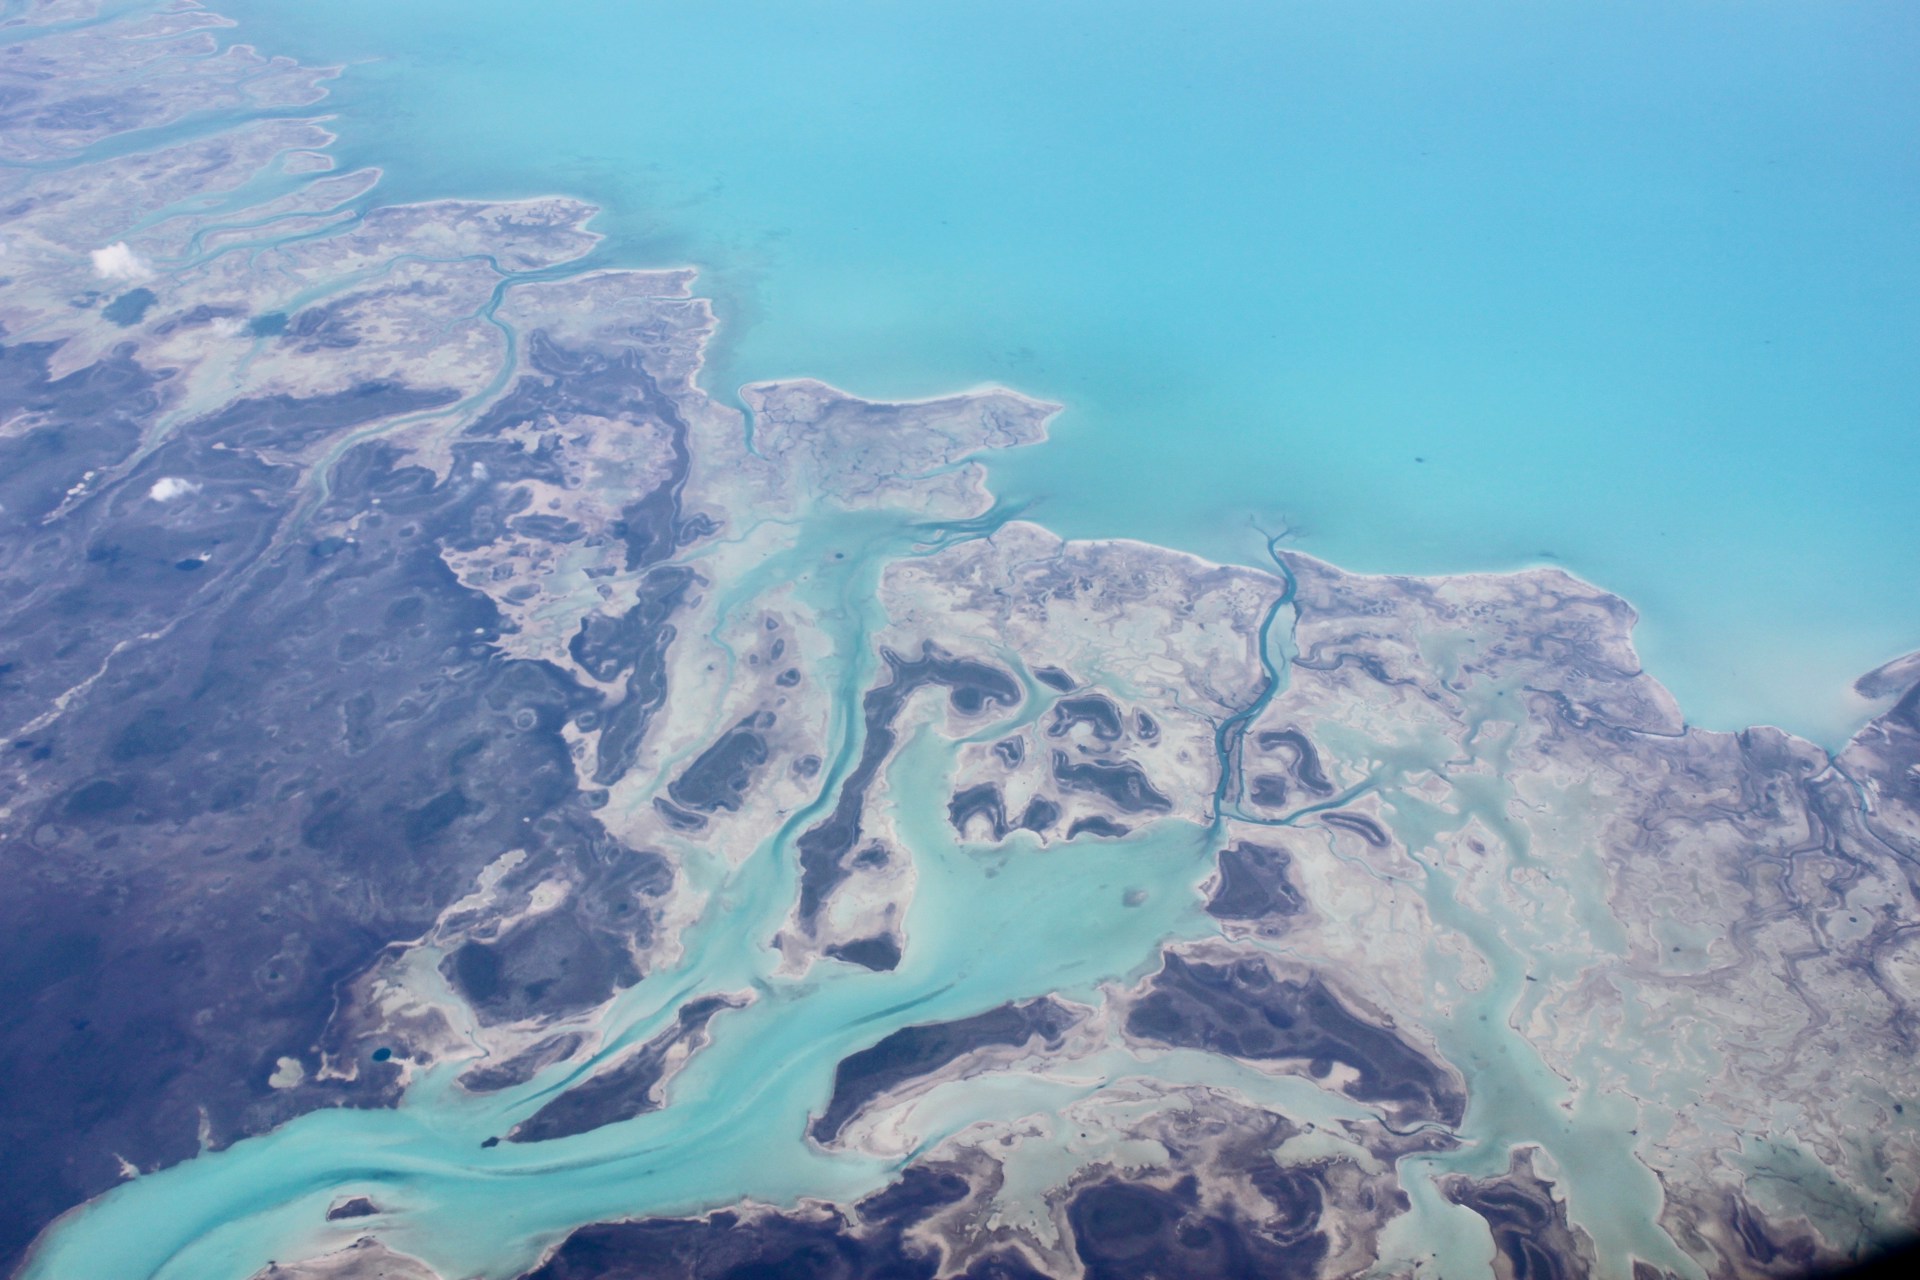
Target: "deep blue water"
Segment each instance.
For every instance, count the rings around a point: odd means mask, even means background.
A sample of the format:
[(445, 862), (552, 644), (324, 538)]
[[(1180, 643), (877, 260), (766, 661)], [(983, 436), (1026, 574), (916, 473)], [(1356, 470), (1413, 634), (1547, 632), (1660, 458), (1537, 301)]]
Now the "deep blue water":
[(1440, 572), (1556, 561), (1628, 597), (1643, 611), (1642, 652), (1696, 722), (1723, 728), (1768, 719), (1834, 744), (1865, 712), (1846, 684), (1920, 640), (1920, 539), (1911, 507), (1920, 470), (1920, 76), (1920, 12), (1900, 3), (1175, 3), (563, 0), (535, 7), (484, 0), (223, 0), (243, 39), (309, 60), (348, 63), (333, 97), (343, 161), (387, 167), (383, 198), (571, 192), (601, 203), (613, 261), (700, 264), (726, 324), (709, 385), (810, 373), (868, 395), (922, 395), (993, 380), (1067, 403), (1052, 442), (996, 467), (996, 485), (1064, 534), (1135, 536), (1224, 558), (1257, 559), (1255, 523), (1296, 528), (1302, 548), (1359, 570)]

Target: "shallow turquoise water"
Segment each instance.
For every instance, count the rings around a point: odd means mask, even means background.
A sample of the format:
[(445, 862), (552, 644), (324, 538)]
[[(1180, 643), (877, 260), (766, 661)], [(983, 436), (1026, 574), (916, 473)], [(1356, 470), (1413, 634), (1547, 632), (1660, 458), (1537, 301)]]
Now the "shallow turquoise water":
[[(684, 960), (623, 993), (607, 1013), (601, 1059), (658, 1028), (694, 992), (747, 994), (753, 1003), (715, 1018), (712, 1041), (671, 1084), (667, 1108), (555, 1142), (482, 1148), (582, 1070), (566, 1063), (499, 1094), (472, 1096), (452, 1083), (465, 1062), (434, 1066), (393, 1110), (326, 1109), (306, 1114), (266, 1134), (121, 1184), (46, 1235), (25, 1274), (43, 1280), (85, 1276), (159, 1280), (241, 1280), (271, 1261), (339, 1247), (361, 1231), (323, 1227), (327, 1204), (342, 1194), (371, 1193), (383, 1207), (382, 1239), (428, 1259), (443, 1276), (516, 1275), (575, 1225), (630, 1215), (697, 1211), (746, 1198), (789, 1206), (805, 1195), (846, 1200), (878, 1187), (892, 1172), (887, 1162), (855, 1152), (824, 1152), (802, 1136), (828, 1099), (837, 1062), (905, 1022), (948, 1020), (1049, 991), (1087, 1001), (1102, 982), (1137, 979), (1156, 964), (1162, 941), (1211, 933), (1195, 887), (1210, 871), (1219, 833), (1172, 819), (1150, 824), (1123, 841), (1082, 840), (1040, 851), (1020, 836), (1009, 846), (972, 846), (956, 841), (942, 805), (952, 790), (955, 744), (924, 726), (938, 700), (925, 698), (889, 771), (892, 816), (914, 856), (917, 887), (904, 925), (914, 945), (894, 972), (825, 965), (798, 979), (776, 973), (778, 954), (766, 944), (786, 920), (797, 886), (792, 837), (819, 817), (858, 748), (859, 688), (849, 683), (834, 704), (847, 743), (820, 800), (794, 817), (718, 885), (717, 903), (687, 935)], [(879, 610), (869, 585), (874, 569), (930, 530), (902, 511), (869, 521), (869, 554), (838, 565), (820, 552), (847, 531), (831, 517), (809, 522), (811, 561), (829, 566), (801, 588), (817, 601), (845, 601), (832, 633), (844, 652), (864, 652)], [(967, 1122), (951, 1115), (923, 1141), (934, 1145)], [(989, 1109), (1019, 1101), (1005, 1092), (986, 1098)], [(1036, 1097), (1063, 1087), (1034, 1080)]]
[[(1157, 964), (1163, 943), (1213, 933), (1198, 894), (1223, 832), (1168, 818), (1117, 840), (1085, 840), (1036, 849), (1025, 834), (997, 846), (957, 841), (945, 813), (960, 747), (939, 731), (941, 699), (922, 695), (906, 714), (880, 803), (914, 860), (916, 884), (903, 930), (912, 941), (898, 970), (880, 974), (836, 964), (783, 975), (768, 941), (785, 923), (798, 886), (793, 838), (824, 813), (860, 749), (861, 691), (872, 683), (873, 635), (884, 619), (873, 584), (882, 565), (968, 531), (925, 523), (918, 512), (893, 509), (860, 513), (808, 512), (789, 562), (776, 554), (717, 601), (716, 630), (761, 606), (757, 592), (792, 581), (834, 643), (834, 753), (821, 794), (735, 868), (699, 867), (715, 898), (686, 935), (683, 958), (621, 994), (601, 1018), (600, 1063), (660, 1027), (691, 993), (738, 992), (753, 1002), (715, 1017), (711, 1041), (669, 1085), (665, 1109), (551, 1143), (482, 1147), (586, 1070), (563, 1063), (498, 1094), (470, 1095), (453, 1083), (465, 1060), (432, 1066), (394, 1110), (320, 1109), (230, 1148), (123, 1182), (47, 1233), (24, 1275), (31, 1280), (116, 1276), (142, 1280), (242, 1280), (267, 1264), (340, 1247), (368, 1228), (452, 1278), (513, 1276), (579, 1223), (696, 1211), (746, 1198), (787, 1206), (806, 1196), (848, 1200), (880, 1186), (905, 1160), (818, 1149), (801, 1137), (828, 1100), (835, 1064), (900, 1024), (944, 1021), (1045, 992), (1095, 1002), (1100, 985), (1133, 982)], [(1633, 1156), (1632, 1104), (1556, 1074), (1509, 1024), (1528, 974), (1619, 943), (1610, 937), (1572, 938), (1528, 911), (1458, 898), (1455, 878), (1418, 854), (1474, 818), (1526, 856), (1518, 827), (1508, 831), (1506, 783), (1463, 778), (1457, 813), (1419, 798), (1404, 783), (1460, 763), (1455, 743), (1362, 743), (1359, 755), (1383, 761), (1378, 787), (1397, 833), (1421, 862), (1428, 911), (1488, 961), (1494, 977), (1455, 1014), (1430, 1021), (1445, 1056), (1468, 1071), (1473, 1097), (1457, 1149), (1407, 1161), (1403, 1180), (1413, 1204), (1382, 1244), (1393, 1261), (1439, 1253), (1445, 1276), (1485, 1275), (1486, 1232), (1434, 1191), (1434, 1174), (1498, 1172), (1516, 1141), (1537, 1145), (1557, 1161), (1571, 1210), (1596, 1236), (1605, 1276), (1630, 1276), (1632, 1254), (1696, 1278), (1701, 1272), (1652, 1226), (1659, 1186)], [(1052, 1112), (1113, 1082), (1140, 1076), (1222, 1085), (1299, 1117), (1365, 1115), (1338, 1095), (1202, 1053), (1141, 1056), (1113, 1045), (1060, 1076), (972, 1080), (918, 1111), (916, 1152), (929, 1149), (977, 1118)], [(330, 1201), (365, 1193), (383, 1207), (380, 1219), (325, 1226)], [(1268, 653), (1285, 680), (1291, 618), (1281, 597)], [(1041, 713), (1027, 705), (970, 735), (987, 742)], [(1446, 989), (1464, 992), (1437, 940), (1427, 963)], [(1046, 1141), (1029, 1137), (1023, 1147), (1045, 1160)]]
[[(1125, 534), (1232, 558), (1261, 559), (1260, 524), (1350, 567), (1428, 571), (1511, 566), (1550, 553), (1647, 609), (1652, 665), (1706, 724), (1777, 719), (1831, 741), (1858, 711), (1838, 696), (1848, 678), (1920, 638), (1911, 592), (1920, 553), (1902, 502), (1916, 475), (1916, 251), (1905, 235), (1920, 187), (1907, 147), (1920, 96), (1904, 82), (1915, 24), (1877, 8), (1610, 6), (1604, 18), (1493, 5), (1231, 8), (957, 5), (561, 3), (528, 18), (499, 4), (239, 1), (244, 37), (311, 60), (361, 58), (339, 85), (344, 160), (390, 167), (383, 199), (573, 191), (608, 205), (609, 261), (700, 263), (728, 325), (712, 385), (809, 372), (873, 395), (924, 394), (993, 378), (1068, 402), (1055, 442), (994, 465), (997, 484), (1067, 534)], [(466, 1096), (443, 1065), (394, 1110), (314, 1112), (257, 1139), (122, 1185), (48, 1237), (33, 1276), (236, 1277), (359, 1229), (317, 1227), (333, 1196), (365, 1190), (394, 1212), (385, 1235), (456, 1275), (509, 1275), (579, 1222), (733, 1202), (859, 1195), (887, 1177), (881, 1159), (817, 1151), (799, 1138), (827, 1097), (834, 1063), (900, 1023), (961, 1017), (1009, 999), (1136, 978), (1165, 940), (1207, 933), (1195, 890), (1220, 834), (1166, 821), (1121, 841), (1000, 852), (955, 843), (943, 815), (953, 751), (921, 731), (890, 766), (894, 813), (919, 875), (906, 962), (890, 975), (831, 968), (783, 978), (767, 945), (795, 895), (791, 837), (818, 813), (801, 812), (740, 868), (692, 867), (716, 896), (679, 963), (620, 996), (605, 1020), (612, 1048), (652, 1033), (690, 992), (753, 992), (752, 1007), (723, 1014), (660, 1113), (552, 1144), (481, 1148), (582, 1068), (567, 1064), (500, 1096)], [(1613, 1275), (1636, 1253), (1694, 1274), (1652, 1224), (1660, 1188), (1635, 1159), (1631, 1108), (1602, 1086), (1626, 1067), (1598, 1049), (1564, 1081), (1510, 1024), (1528, 978), (1625, 945), (1598, 909), (1570, 932), (1552, 914), (1463, 899), (1452, 875), (1418, 855), (1471, 817), (1509, 841), (1505, 783), (1458, 778), (1458, 813), (1383, 784), (1394, 826), (1421, 866), (1426, 910), (1488, 962), (1490, 981), (1433, 1032), (1476, 1082), (1462, 1150), (1408, 1162), (1412, 1207), (1386, 1249), (1440, 1251), (1446, 1275), (1484, 1273), (1485, 1229), (1439, 1197), (1427, 1173), (1498, 1171), (1516, 1140), (1540, 1145)], [(853, 558), (799, 588), (832, 624), (838, 733), (822, 805), (857, 754), (861, 691), (874, 681), (875, 575), (931, 534), (911, 513), (811, 514), (794, 552), (723, 588), (723, 614), (847, 547)], [(1338, 1097), (1199, 1054), (1140, 1059), (1111, 1049), (1104, 1072), (1223, 1082), (1301, 1115), (1349, 1111)], [(1056, 1108), (1089, 1083), (994, 1080), (929, 1109), (929, 1144), (978, 1116)], [(1596, 903), (1601, 871), (1566, 854)], [(1442, 752), (1395, 766), (1440, 772), (1456, 752)], [(1451, 981), (1460, 962), (1435, 948), (1428, 967)], [(1280, 680), (1289, 654), (1278, 632), (1267, 647)]]
[(1920, 641), (1920, 543), (1908, 505), (1920, 464), (1920, 166), (1909, 143), (1920, 123), (1920, 14), (1903, 4), (1176, 4), (1102, 3), (571, 0), (536, 10), (496, 1), (234, 0), (241, 40), (350, 67), (335, 89), (345, 159), (389, 166), (388, 198), (571, 191), (605, 204), (614, 259), (699, 263), (727, 325), (711, 385), (805, 372), (872, 395), (925, 394), (994, 379), (1067, 402), (1053, 442), (996, 467), (998, 483), (1069, 535), (1128, 534), (1225, 558), (1259, 559), (1250, 521), (1298, 528), (1303, 548), (1358, 570), (1438, 572), (1556, 560), (1628, 596), (1644, 611), (1643, 650), (1696, 721), (1720, 728), (1769, 719), (1835, 743), (1865, 709), (1844, 695), (1852, 678)]

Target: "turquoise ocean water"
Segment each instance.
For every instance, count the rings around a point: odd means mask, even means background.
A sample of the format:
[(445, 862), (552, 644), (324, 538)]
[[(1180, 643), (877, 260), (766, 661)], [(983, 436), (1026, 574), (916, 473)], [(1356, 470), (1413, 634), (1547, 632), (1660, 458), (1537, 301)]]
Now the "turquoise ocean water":
[(997, 488), (1067, 535), (1129, 535), (1228, 559), (1261, 559), (1254, 523), (1297, 529), (1299, 547), (1360, 571), (1446, 572), (1556, 561), (1626, 596), (1643, 611), (1642, 653), (1696, 722), (1720, 729), (1771, 720), (1835, 745), (1869, 709), (1847, 693), (1851, 679), (1920, 642), (1920, 541), (1912, 509), (1920, 459), (1920, 89), (1920, 12), (1900, 3), (1170, 3), (842, 0), (568, 0), (536, 7), (485, 0), (232, 0), (242, 41), (347, 68), (333, 91), (344, 161), (388, 168), (382, 199), (571, 192), (603, 204), (610, 260), (701, 265), (726, 327), (708, 382), (721, 395), (747, 379), (814, 374), (863, 394), (920, 396), (993, 380), (1067, 403), (1052, 442), (995, 466)]
[(348, 68), (333, 90), (344, 161), (387, 167), (383, 198), (571, 192), (600, 202), (612, 260), (700, 264), (727, 326), (709, 384), (810, 373), (868, 395), (921, 395), (997, 380), (1068, 404), (1051, 443), (996, 466), (997, 486), (1067, 535), (1125, 534), (1229, 559), (1260, 559), (1250, 521), (1298, 529), (1300, 547), (1357, 570), (1441, 572), (1557, 561), (1628, 597), (1643, 611), (1642, 652), (1696, 722), (1723, 728), (1769, 720), (1836, 743), (1867, 709), (1846, 693), (1854, 677), (1920, 642), (1920, 543), (1911, 506), (1920, 467), (1920, 87), (1920, 11), (1895, 3), (1210, 3), (569, 0), (536, 8), (487, 0), (232, 0), (241, 40)]

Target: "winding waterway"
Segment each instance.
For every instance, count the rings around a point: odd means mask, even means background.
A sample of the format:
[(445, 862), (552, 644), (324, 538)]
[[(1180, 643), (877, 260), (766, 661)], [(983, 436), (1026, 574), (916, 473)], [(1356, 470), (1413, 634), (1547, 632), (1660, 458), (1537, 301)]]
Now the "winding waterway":
[[(1361, 569), (1428, 571), (1514, 566), (1549, 554), (1643, 606), (1650, 666), (1706, 724), (1778, 720), (1833, 744), (1862, 714), (1845, 682), (1920, 638), (1907, 584), (1920, 578), (1909, 500), (1917, 453), (1920, 256), (1902, 230), (1920, 185), (1898, 146), (1920, 103), (1896, 56), (1914, 19), (1873, 5), (1835, 17), (1781, 5), (1736, 28), (1717, 6), (1632, 7), (1600, 29), (1581, 16), (1472, 4), (1442, 20), (1415, 7), (1254, 6), (1195, 17), (1172, 6), (728, 6), (580, 3), (531, 18), (523, 8), (350, 0), (311, 10), (240, 0), (241, 36), (306, 58), (350, 61), (335, 98), (343, 161), (386, 167), (377, 199), (572, 191), (608, 206), (601, 263), (697, 262), (720, 300), (724, 340), (707, 377), (717, 394), (751, 378), (814, 373), (869, 395), (922, 394), (994, 378), (1068, 403), (1052, 443), (990, 462), (1003, 505), (990, 518), (943, 525), (906, 511), (812, 510), (753, 573), (720, 585), (712, 638), (791, 587), (827, 628), (834, 748), (818, 795), (748, 857), (686, 868), (711, 900), (678, 961), (620, 995), (603, 1018), (602, 1054), (485, 1097), (455, 1087), (462, 1061), (429, 1068), (394, 1110), (328, 1110), (125, 1184), (73, 1214), (41, 1242), (27, 1276), (229, 1280), (351, 1238), (323, 1220), (338, 1195), (366, 1193), (384, 1208), (383, 1239), (453, 1277), (511, 1277), (578, 1224), (736, 1202), (855, 1198), (980, 1114), (1055, 1107), (1099, 1085), (1059, 1074), (936, 1092), (915, 1110), (912, 1149), (891, 1160), (807, 1143), (839, 1062), (899, 1025), (952, 1020), (1046, 992), (1083, 1000), (1152, 971), (1166, 942), (1215, 932), (1199, 903), (1224, 827), (1162, 819), (1115, 840), (968, 845), (946, 820), (961, 745), (931, 731), (932, 697), (911, 704), (884, 795), (919, 877), (901, 967), (885, 974), (828, 964), (788, 977), (771, 946), (796, 898), (795, 837), (824, 814), (860, 755), (884, 568), (991, 531), (1017, 507), (1066, 535), (1124, 534), (1262, 565), (1293, 544)], [(1496, 1174), (1520, 1140), (1541, 1147), (1612, 1275), (1639, 1257), (1693, 1278), (1699, 1268), (1654, 1226), (1661, 1196), (1608, 1085), (1630, 1066), (1597, 1052), (1567, 1079), (1516, 1032), (1530, 974), (1624, 946), (1603, 913), (1466, 895), (1436, 849), (1475, 820), (1527, 862), (1494, 741), (1354, 744), (1378, 769), (1355, 794), (1377, 795), (1413, 862), (1429, 918), (1483, 960), (1489, 977), (1425, 1011), (1443, 1052), (1475, 1078), (1460, 1148), (1406, 1162), (1412, 1209), (1388, 1237), (1389, 1264), (1436, 1252), (1447, 1275), (1485, 1266), (1486, 1233), (1431, 1185), (1444, 1173)], [(486, 1145), (597, 1063), (660, 1028), (691, 994), (740, 993), (656, 1112), (554, 1142)], [(1223, 1083), (1300, 1115), (1365, 1116), (1341, 1097), (1207, 1055), (1110, 1050), (1074, 1071)], [(1222, 760), (1288, 677), (1293, 584), (1280, 581), (1259, 637), (1268, 685), (1216, 738)], [(1561, 871), (1598, 900), (1603, 880), (1571, 809)], [(1461, 806), (1442, 810), (1408, 783), (1447, 776)], [(1644, 1089), (1682, 1096), (1700, 1081), (1676, 1070)], [(1214, 802), (1231, 813), (1241, 779), (1226, 767)], [(1442, 979), (1460, 966), (1436, 941), (1426, 963)], [(438, 982), (430, 948), (412, 962), (420, 983)]]

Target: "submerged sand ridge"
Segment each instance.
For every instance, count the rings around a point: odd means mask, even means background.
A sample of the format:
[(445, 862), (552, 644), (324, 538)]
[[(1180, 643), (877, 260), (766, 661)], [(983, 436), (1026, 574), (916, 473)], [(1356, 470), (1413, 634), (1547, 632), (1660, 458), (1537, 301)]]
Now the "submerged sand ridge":
[(1910, 691), (1836, 758), (1776, 730), (1701, 733), (1637, 664), (1627, 604), (1560, 571), (1422, 579), (1355, 576), (1277, 545), (1273, 571), (1214, 564), (1139, 542), (1068, 542), (996, 505), (979, 459), (1041, 438), (1054, 407), (1002, 389), (885, 405), (804, 380), (747, 387), (745, 421), (697, 385), (714, 318), (687, 271), (579, 270), (591, 209), (567, 200), (378, 207), (366, 175), (325, 176), (319, 126), (271, 115), (315, 100), (318, 75), (213, 43), (197, 10), (101, 20), (39, 4), (6, 59), (9, 169), (0, 372), (0, 537), (7, 538), (8, 954), (34, 998), (5, 1040), (16, 1137), (4, 1239), (30, 1276), (703, 1275), (829, 1256), (844, 1275), (1446, 1274), (1786, 1275), (1859, 1254), (1915, 1222), (1914, 868), (1920, 856), (1920, 693)]

